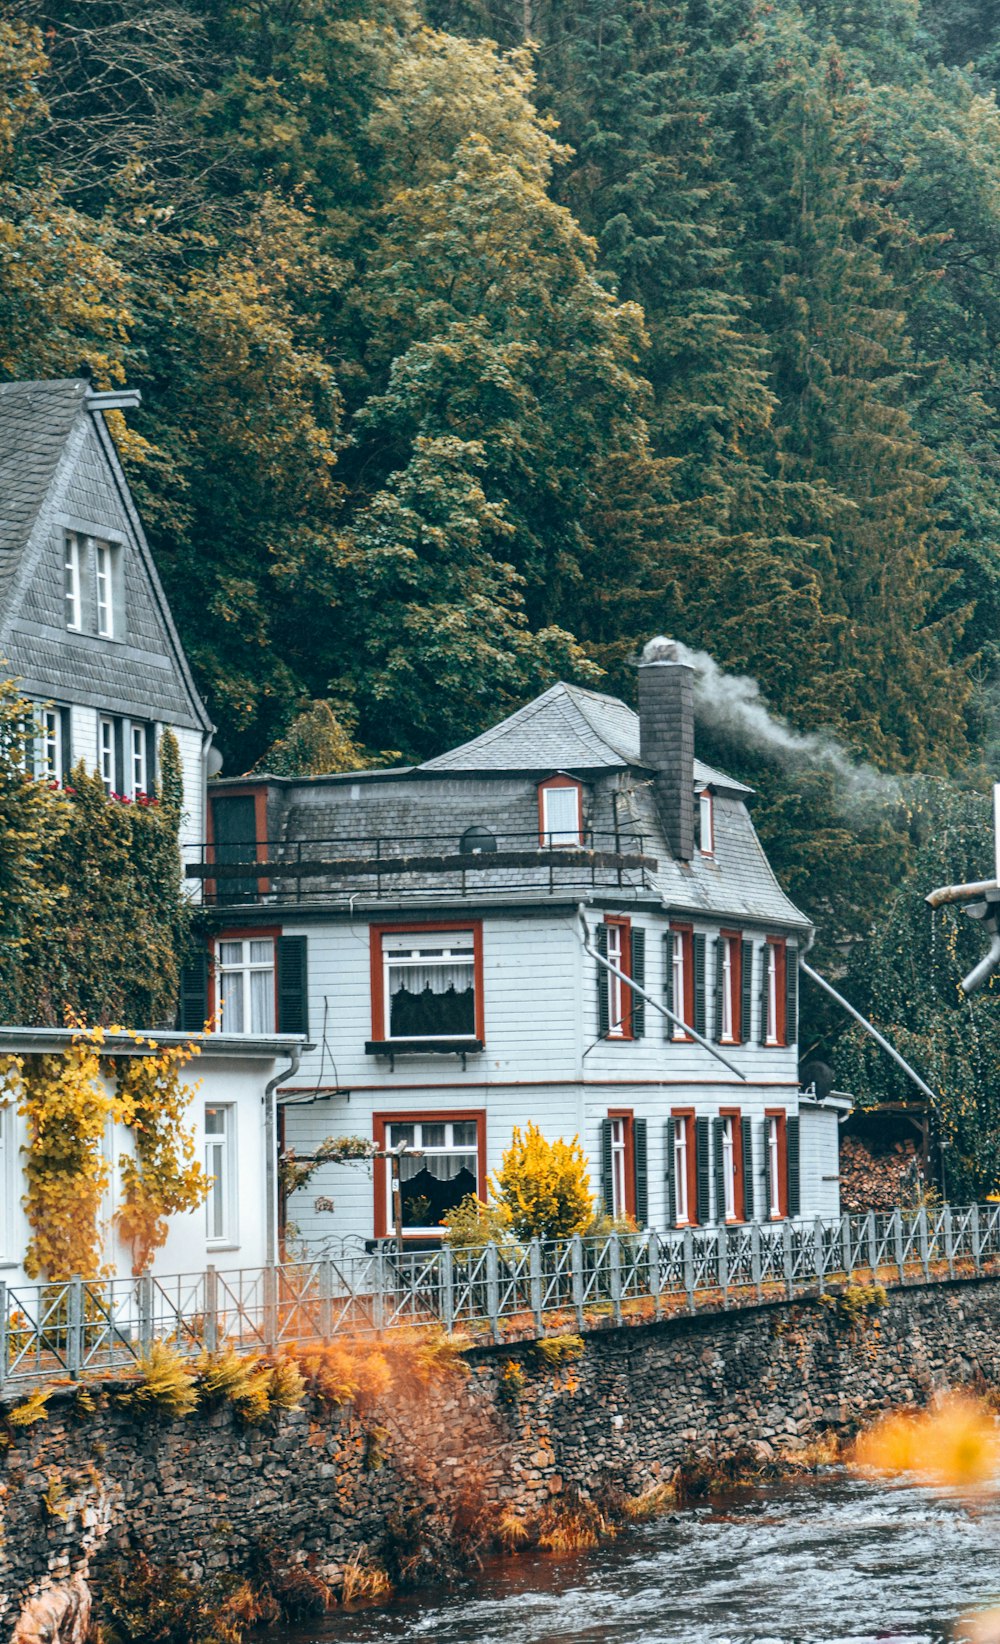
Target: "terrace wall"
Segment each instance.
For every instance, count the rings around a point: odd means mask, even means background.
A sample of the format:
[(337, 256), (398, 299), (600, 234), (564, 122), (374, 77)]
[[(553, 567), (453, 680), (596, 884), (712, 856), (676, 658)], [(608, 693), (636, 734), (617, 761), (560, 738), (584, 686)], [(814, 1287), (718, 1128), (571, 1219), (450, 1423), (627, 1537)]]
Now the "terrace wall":
[(143, 1548), (156, 1564), (175, 1563), (195, 1580), (245, 1568), (263, 1554), (286, 1564), (304, 1561), (336, 1587), (345, 1562), (357, 1556), (417, 1580), (460, 1564), (464, 1549), (509, 1510), (527, 1518), (570, 1496), (637, 1495), (669, 1479), (681, 1463), (751, 1454), (768, 1460), (832, 1430), (846, 1435), (878, 1408), (924, 1401), (936, 1386), (1000, 1382), (1000, 1279), (959, 1279), (890, 1290), (884, 1307), (852, 1317), (853, 1293), (590, 1331), (577, 1358), (554, 1370), (532, 1341), (472, 1348), (469, 1374), (403, 1399), (395, 1395), (365, 1410), (308, 1405), (260, 1427), (245, 1427), (228, 1405), (175, 1421), (136, 1416), (110, 1392), (90, 1414), (67, 1388), (52, 1396), (46, 1421), (29, 1428), (7, 1427), (7, 1447), (0, 1446), (0, 1638), (20, 1641), (44, 1635), (10, 1628), (42, 1593), (50, 1609), (67, 1599), (65, 1631), (46, 1635), (76, 1641), (82, 1580), (100, 1588), (102, 1558)]

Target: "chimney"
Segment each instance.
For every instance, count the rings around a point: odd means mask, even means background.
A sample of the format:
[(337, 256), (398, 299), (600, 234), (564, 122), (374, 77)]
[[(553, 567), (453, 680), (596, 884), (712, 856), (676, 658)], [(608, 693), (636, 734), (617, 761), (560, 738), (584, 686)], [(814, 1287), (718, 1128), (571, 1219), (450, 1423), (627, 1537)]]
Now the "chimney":
[(658, 638), (646, 644), (638, 670), (638, 695), (640, 730), (640, 760), (655, 771), (654, 791), (660, 818), (674, 858), (685, 862), (692, 859), (694, 848), (693, 762), (694, 750), (693, 668), (681, 660), (676, 644), (668, 639)]

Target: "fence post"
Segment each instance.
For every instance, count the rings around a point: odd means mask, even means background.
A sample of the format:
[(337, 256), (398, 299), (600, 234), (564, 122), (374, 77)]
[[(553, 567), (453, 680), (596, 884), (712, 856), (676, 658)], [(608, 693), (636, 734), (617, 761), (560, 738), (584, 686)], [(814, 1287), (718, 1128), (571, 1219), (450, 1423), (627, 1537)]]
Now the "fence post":
[(333, 1262), (328, 1256), (320, 1259), (318, 1270), (319, 1308), (319, 1335), (322, 1342), (329, 1342), (333, 1332), (332, 1314), (333, 1310)]
[(622, 1321), (621, 1300), (621, 1264), (620, 1235), (616, 1232), (612, 1232), (608, 1238), (608, 1246), (610, 1266), (610, 1289), (614, 1321), (616, 1325), (620, 1325)]
[(793, 1296), (794, 1288), (794, 1267), (793, 1230), (791, 1221), (786, 1218), (783, 1224), (783, 1264), (786, 1293), (789, 1299)]
[(695, 1309), (695, 1293), (694, 1240), (693, 1231), (689, 1227), (684, 1229), (683, 1236), (683, 1260), (684, 1284), (688, 1307), (689, 1311), (693, 1313)]
[(208, 1353), (215, 1353), (218, 1348), (218, 1274), (214, 1265), (208, 1265), (205, 1274), (205, 1297), (204, 1340), (205, 1348)]
[(451, 1334), (454, 1329), (455, 1315), (454, 1268), (454, 1256), (450, 1245), (445, 1245), (441, 1250), (439, 1260), (441, 1317), (447, 1332)]
[(9, 1325), (8, 1316), (7, 1285), (5, 1281), (0, 1280), (0, 1392), (2, 1392), (4, 1382), (6, 1378), (9, 1364)]
[(572, 1301), (578, 1330), (582, 1331), (584, 1326), (584, 1285), (583, 1262), (583, 1242), (580, 1234), (574, 1234), (571, 1239), (571, 1273)]
[(542, 1257), (540, 1240), (535, 1236), (529, 1243), (529, 1288), (530, 1304), (537, 1335), (541, 1336), (544, 1330), (542, 1307)]
[(970, 1217), (970, 1229), (974, 1267), (977, 1275), (982, 1273), (982, 1245), (978, 1201), (971, 1206)]
[(755, 1290), (758, 1302), (762, 1300), (763, 1294), (762, 1278), (761, 1227), (759, 1223), (755, 1221), (751, 1225), (750, 1235), (751, 1243), (751, 1277)]
[(728, 1308), (729, 1302), (728, 1290), (729, 1278), (728, 1249), (728, 1230), (724, 1222), (720, 1222), (718, 1228), (716, 1251), (717, 1274), (718, 1286), (722, 1292), (724, 1308)]
[(263, 1331), (265, 1348), (270, 1352), (276, 1347), (278, 1332), (277, 1307), (277, 1269), (272, 1263), (263, 1269), (263, 1287), (264, 1309)]
[(843, 1264), (845, 1278), (850, 1281), (853, 1270), (854, 1256), (852, 1243), (851, 1218), (850, 1213), (844, 1213), (841, 1218), (841, 1229)]
[(820, 1296), (824, 1293), (825, 1268), (824, 1253), (824, 1224), (821, 1216), (816, 1216), (813, 1229), (814, 1251), (814, 1267)]
[(893, 1214), (893, 1234), (898, 1275), (900, 1285), (905, 1284), (904, 1238), (901, 1208), (897, 1206)]
[(139, 1354), (143, 1358), (148, 1357), (151, 1350), (153, 1337), (153, 1277), (147, 1273), (138, 1277), (137, 1285), (138, 1340)]
[(921, 1205), (918, 1214), (918, 1242), (919, 1254), (924, 1280), (929, 1280), (930, 1261), (927, 1210), (925, 1205)]
[(379, 1250), (374, 1257), (374, 1267), (372, 1301), (372, 1318), (374, 1331), (380, 1335), (385, 1328), (387, 1304), (387, 1264), (383, 1251)]
[(84, 1324), (84, 1281), (78, 1276), (69, 1281), (67, 1288), (67, 1372), (73, 1380), (78, 1379), (82, 1368), (84, 1353), (83, 1328)]
[(486, 1286), (487, 1314), (494, 1341), (499, 1339), (499, 1288), (498, 1253), (496, 1244), (492, 1242), (487, 1246), (486, 1257)]
[(650, 1230), (647, 1239), (647, 1257), (648, 1287), (654, 1303), (654, 1317), (659, 1318), (661, 1314), (659, 1242), (658, 1235), (655, 1230)]
[(952, 1219), (950, 1204), (945, 1204), (943, 1214), (946, 1259), (947, 1257), (950, 1278), (954, 1278), (955, 1268), (954, 1259), (955, 1255)]
[(878, 1276), (877, 1265), (877, 1232), (875, 1215), (874, 1211), (868, 1211), (866, 1218), (866, 1227), (870, 1268), (872, 1273), (873, 1283), (877, 1283)]

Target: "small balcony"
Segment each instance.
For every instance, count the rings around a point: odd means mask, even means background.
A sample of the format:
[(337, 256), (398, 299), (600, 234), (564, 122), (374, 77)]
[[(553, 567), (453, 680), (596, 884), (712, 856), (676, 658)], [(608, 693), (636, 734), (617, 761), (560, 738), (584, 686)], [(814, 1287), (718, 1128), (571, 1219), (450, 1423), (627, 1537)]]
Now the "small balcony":
[(584, 831), (577, 842), (541, 844), (538, 832), (496, 834), (478, 826), (461, 835), (377, 835), (201, 844), (184, 868), (188, 879), (201, 882), (205, 907), (388, 904), (493, 900), (533, 900), (604, 889), (634, 895), (651, 888), (658, 861), (647, 852), (647, 840), (636, 830)]

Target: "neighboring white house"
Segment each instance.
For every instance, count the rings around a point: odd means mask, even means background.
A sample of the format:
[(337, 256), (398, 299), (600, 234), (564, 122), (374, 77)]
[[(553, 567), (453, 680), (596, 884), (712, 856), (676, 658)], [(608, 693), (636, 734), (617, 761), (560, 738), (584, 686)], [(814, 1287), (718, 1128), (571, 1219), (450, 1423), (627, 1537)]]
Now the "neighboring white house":
[[(200, 1209), (171, 1218), (166, 1244), (155, 1255), (151, 1270), (156, 1275), (200, 1273), (210, 1264), (221, 1270), (259, 1267), (266, 1262), (274, 1232), (275, 1186), (273, 1164), (273, 1087), (297, 1065), (302, 1039), (272, 1035), (252, 1038), (233, 1035), (200, 1035), (201, 1054), (191, 1060), (182, 1076), (191, 1089), (190, 1122), (196, 1141), (196, 1156), (213, 1179), (208, 1199)], [(0, 1280), (13, 1287), (27, 1282), (23, 1264), (31, 1230), (23, 1207), (26, 1122), (11, 1103), (0, 1107)], [(100, 1216), (104, 1239), (102, 1264), (113, 1278), (131, 1275), (132, 1253), (116, 1232), (116, 1215), (121, 1203), (120, 1157), (133, 1151), (131, 1133), (122, 1126), (109, 1127), (103, 1149), (113, 1168)], [(71, 1034), (65, 1029), (0, 1027), (0, 1057), (56, 1052), (70, 1044)], [(102, 1053), (113, 1061), (137, 1053), (129, 1036), (108, 1034)], [(162, 1047), (189, 1041), (193, 1036), (161, 1031), (144, 1036)]]
[[(798, 1077), (798, 956), (812, 929), (775, 881), (749, 816), (747, 787), (695, 760), (691, 669), (667, 657), (639, 667), (639, 715), (615, 698), (559, 684), (473, 741), (417, 767), (315, 778), (231, 780), (210, 785), (209, 832), (201, 868), (211, 930), (199, 969), (189, 972), (185, 1008), (191, 1026), (219, 1006), (224, 1029), (308, 1032), (317, 1045), (282, 1092), (285, 1143), (306, 1156), (329, 1135), (360, 1134), (385, 1147), (409, 1142), (421, 1156), (403, 1159), (403, 1231), (414, 1243), (439, 1238), (441, 1221), (466, 1191), (483, 1195), (514, 1128), (534, 1119), (549, 1138), (580, 1136), (605, 1206), (654, 1226), (838, 1214), (838, 1103), (804, 1100)], [(391, 1231), (388, 1164), (324, 1167), (292, 1201), (288, 1214), (303, 1238), (382, 1237)]]

